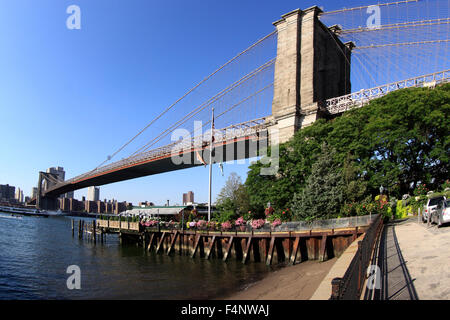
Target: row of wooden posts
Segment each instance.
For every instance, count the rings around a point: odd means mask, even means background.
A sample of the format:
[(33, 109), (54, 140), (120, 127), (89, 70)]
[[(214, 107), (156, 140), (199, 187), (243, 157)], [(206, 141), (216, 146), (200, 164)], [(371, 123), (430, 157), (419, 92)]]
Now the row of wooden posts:
[(106, 235), (102, 230), (97, 228), (96, 221), (94, 220), (90, 223), (87, 221), (81, 219), (76, 222), (76, 221), (72, 219), (71, 221), (71, 225), (72, 237), (76, 236), (75, 235), (75, 230), (78, 230), (77, 233), (78, 238), (81, 239), (85, 238), (86, 239), (94, 242), (95, 244), (99, 239), (102, 243), (106, 238)]
[(291, 232), (269, 233), (248, 233), (240, 232), (236, 234), (222, 234), (218, 232), (216, 234), (198, 233), (190, 231), (168, 230), (155, 231), (140, 233), (128, 233), (122, 229), (121, 236), (121, 241), (139, 244), (148, 252), (152, 251), (169, 255), (176, 250), (181, 255), (188, 255), (193, 258), (200, 252), (201, 257), (208, 259), (212, 256), (226, 261), (232, 253), (236, 258), (244, 263), (251, 259), (256, 262), (263, 261), (270, 265), (275, 255), (278, 262), (287, 262), (294, 265), (299, 260), (317, 259), (322, 261), (330, 256), (339, 255), (359, 235), (363, 233), (365, 229), (354, 228), (345, 230), (290, 233)]
[(226, 261), (232, 253), (237, 259), (245, 263), (250, 259), (254, 261), (263, 261), (270, 265), (274, 256), (277, 257), (278, 262), (283, 261), (294, 264), (298, 258), (305, 259), (318, 259), (322, 261), (331, 255), (339, 254), (359, 235), (363, 233), (365, 228), (346, 228), (338, 230), (312, 230), (301, 232), (260, 232), (256, 233), (244, 232), (210, 232), (206, 233), (194, 231), (180, 230), (141, 230), (138, 223), (96, 220), (89, 222), (81, 219), (77, 222), (72, 219), (72, 236), (74, 237), (77, 229), (79, 239), (86, 239), (94, 242), (106, 240), (106, 233), (118, 233), (120, 243), (132, 243), (143, 247), (147, 252), (154, 251), (158, 253), (164, 252), (168, 255), (177, 250), (180, 255), (190, 255), (193, 259), (200, 251), (200, 256), (207, 259), (213, 256)]

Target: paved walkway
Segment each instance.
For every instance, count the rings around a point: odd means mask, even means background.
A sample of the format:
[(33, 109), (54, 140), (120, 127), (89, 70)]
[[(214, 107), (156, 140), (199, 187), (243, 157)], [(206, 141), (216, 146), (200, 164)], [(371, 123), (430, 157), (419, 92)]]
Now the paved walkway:
[[(372, 300), (417, 300), (418, 298), (414, 285), (415, 279), (411, 277), (408, 268), (408, 263), (404, 258), (398, 239), (396, 230), (399, 222), (394, 222), (386, 224), (380, 239), (377, 265), (379, 266), (381, 273), (381, 288), (374, 291)], [(364, 298), (368, 300), (368, 295)]]
[(380, 300), (450, 300), (450, 270), (449, 266), (450, 256), (450, 225), (445, 225), (440, 228), (434, 225), (428, 226), (424, 223), (418, 222), (416, 217), (400, 221), (391, 222), (385, 226), (379, 245), (377, 264), (381, 272), (381, 289), (370, 292), (365, 296), (366, 299), (370, 298), (368, 294), (373, 293), (373, 299)]
[(427, 224), (417, 221), (417, 218), (412, 218), (399, 225), (395, 229), (400, 247), (412, 278), (414, 279), (414, 285), (419, 298), (425, 300), (450, 300), (450, 224), (446, 224), (439, 228), (435, 225), (427, 226)]

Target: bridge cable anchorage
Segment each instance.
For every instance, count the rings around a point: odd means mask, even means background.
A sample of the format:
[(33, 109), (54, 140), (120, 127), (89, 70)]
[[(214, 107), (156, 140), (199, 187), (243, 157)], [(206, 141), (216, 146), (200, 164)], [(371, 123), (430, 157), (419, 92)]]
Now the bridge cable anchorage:
[(91, 171), (94, 171), (108, 161), (112, 159), (115, 155), (121, 151), (128, 145), (133, 141), (147, 129), (156, 121), (159, 119), (176, 105), (187, 96), (213, 76), (244, 54), (277, 32), (275, 30), (267, 35), (260, 39), (249, 47), (235, 56), (217, 69), (194, 86), (157, 116), (147, 125), (133, 137), (123, 145), (103, 162)]
[(179, 120), (173, 124), (150, 141), (129, 156), (131, 157), (147, 150), (156, 143), (169, 134), (175, 129), (179, 127), (186, 122), (191, 119), (200, 112), (204, 110), (215, 102), (222, 98), (233, 90), (237, 88), (244, 83), (249, 80), (253, 78), (261, 72), (274, 65), (276, 59), (272, 59), (235, 82), (230, 85), (206, 101)]

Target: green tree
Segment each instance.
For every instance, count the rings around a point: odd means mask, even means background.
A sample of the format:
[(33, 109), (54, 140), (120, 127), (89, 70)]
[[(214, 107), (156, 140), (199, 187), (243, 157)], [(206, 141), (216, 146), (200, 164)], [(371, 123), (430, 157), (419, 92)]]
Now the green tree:
[(219, 204), (223, 202), (228, 199), (231, 199), (234, 203), (236, 199), (236, 193), (239, 188), (242, 184), (242, 180), (241, 179), (235, 172), (231, 172), (223, 187), (218, 195), (217, 202)]
[(225, 215), (230, 218), (237, 217), (237, 215), (247, 213), (250, 209), (250, 201), (249, 194), (245, 185), (241, 182), (241, 178), (233, 171), (228, 178), (224, 186), (221, 190), (218, 196), (217, 203), (217, 208), (219, 209), (220, 215)]
[(367, 182), (362, 178), (361, 170), (357, 167), (349, 154), (346, 159), (344, 163), (342, 171), (342, 175), (344, 186), (344, 201), (348, 203), (358, 202), (366, 198), (367, 186)]
[(246, 186), (243, 184), (241, 184), (235, 193), (235, 200), (236, 208), (239, 214), (242, 215), (246, 213), (251, 210), (250, 199)]
[(340, 210), (341, 205), (343, 204), (345, 189), (341, 165), (335, 160), (336, 152), (333, 148), (329, 148), (325, 142), (321, 148), (321, 152), (317, 160), (312, 167), (311, 173), (307, 180), (305, 188), (299, 193), (295, 194), (291, 203), (291, 208), (296, 219), (301, 220), (310, 220), (322, 218), (330, 218), (336, 216)]
[[(347, 201), (355, 201), (367, 196), (375, 197), (381, 185), (388, 188), (389, 195), (398, 197), (411, 191), (410, 185), (414, 188), (420, 182), (425, 183), (432, 188), (438, 188), (449, 177), (450, 138), (448, 134), (450, 106), (450, 84), (445, 84), (434, 89), (420, 88), (402, 89), (372, 101), (366, 106), (349, 111), (332, 120), (320, 119), (310, 126), (298, 131), (290, 141), (280, 145), (280, 161), (278, 174), (274, 176), (260, 176), (260, 169), (264, 166), (259, 162), (252, 165), (245, 183), (248, 191), (252, 208), (262, 211), (269, 200), (276, 208), (282, 208), (288, 205), (295, 194), (299, 195), (306, 186), (312, 171), (313, 164), (317, 161), (323, 141), (336, 150), (335, 160), (343, 166), (347, 159), (351, 154), (351, 165), (348, 169), (346, 180), (349, 184), (344, 196)], [(366, 190), (362, 194), (360, 187)]]

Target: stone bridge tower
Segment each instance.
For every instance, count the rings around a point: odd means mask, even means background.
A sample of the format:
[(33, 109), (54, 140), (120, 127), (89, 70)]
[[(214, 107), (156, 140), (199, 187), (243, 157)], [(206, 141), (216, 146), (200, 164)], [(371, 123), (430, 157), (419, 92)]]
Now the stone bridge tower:
[(319, 118), (326, 116), (321, 110), (321, 102), (330, 98), (347, 94), (351, 91), (350, 74), (350, 62), (352, 43), (344, 44), (336, 35), (340, 30), (339, 26), (326, 27), (317, 17), (323, 11), (315, 6), (305, 10), (298, 9), (283, 15), (281, 19), (273, 23), (277, 30), (277, 55), (275, 64), (274, 89), (272, 108), (272, 116), (268, 119), (274, 125), (270, 127), (279, 129), (279, 141), (284, 142), (290, 139), (298, 129), (309, 125)]

